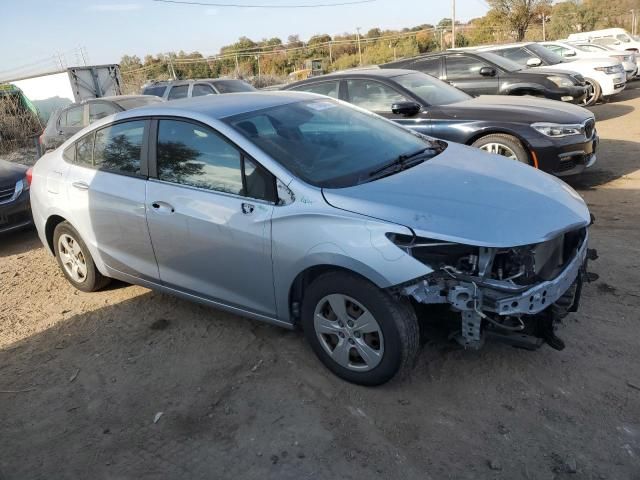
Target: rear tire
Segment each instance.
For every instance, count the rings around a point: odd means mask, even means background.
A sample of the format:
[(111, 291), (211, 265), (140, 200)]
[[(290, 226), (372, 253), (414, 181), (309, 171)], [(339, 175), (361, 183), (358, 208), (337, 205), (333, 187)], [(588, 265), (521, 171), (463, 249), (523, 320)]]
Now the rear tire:
[(519, 162), (529, 165), (531, 164), (527, 151), (518, 138), (514, 136), (506, 134), (490, 134), (480, 138), (473, 142), (471, 146), (478, 148), (489, 153), (498, 154)]
[(585, 82), (589, 88), (587, 95), (581, 103), (581, 107), (582, 106), (586, 107), (595, 105), (601, 98), (601, 88), (598, 82), (594, 80), (589, 78), (585, 78)]
[(332, 272), (321, 275), (305, 290), (302, 305), (302, 325), (306, 339), (322, 363), (335, 374), (343, 379), (356, 384), (371, 386), (383, 384), (397, 375), (405, 375), (413, 365), (419, 348), (419, 328), (415, 311), (407, 300), (396, 299), (373, 284), (353, 274), (341, 272)]
[(65, 221), (58, 224), (55, 228), (53, 238), (54, 252), (59, 265), (63, 273), (69, 282), (76, 288), (84, 292), (92, 292), (100, 289), (104, 287), (110, 282), (110, 278), (103, 276), (97, 269), (89, 251), (86, 245), (77, 231), (67, 222)]

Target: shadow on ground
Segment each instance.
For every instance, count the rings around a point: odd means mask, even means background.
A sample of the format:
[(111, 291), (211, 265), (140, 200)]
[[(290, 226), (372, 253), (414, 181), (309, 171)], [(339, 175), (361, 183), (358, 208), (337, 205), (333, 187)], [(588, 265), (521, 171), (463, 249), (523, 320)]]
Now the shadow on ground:
[(30, 226), (29, 228), (17, 231), (0, 234), (0, 258), (15, 255), (19, 255), (30, 251), (42, 247), (42, 243), (40, 241), (35, 228)]

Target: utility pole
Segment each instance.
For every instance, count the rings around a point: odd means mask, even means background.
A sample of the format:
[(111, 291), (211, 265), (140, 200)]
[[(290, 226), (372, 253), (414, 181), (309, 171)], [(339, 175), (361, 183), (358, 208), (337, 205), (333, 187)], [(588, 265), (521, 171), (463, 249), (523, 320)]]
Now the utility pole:
[(543, 41), (546, 41), (546, 23), (547, 17), (545, 13), (543, 13), (542, 16), (542, 29)]
[(396, 46), (395, 46), (390, 43), (389, 46), (390, 49), (393, 48), (394, 60), (395, 61), (397, 60), (397, 56), (396, 52), (397, 50)]
[(259, 54), (255, 56), (256, 61), (257, 59), (258, 73), (258, 78), (262, 77), (261, 76), (260, 56), (260, 55)]
[(633, 35), (637, 35), (637, 18), (636, 14), (635, 9), (631, 9), (630, 11), (632, 15), (631, 26), (631, 34)]
[(239, 62), (238, 55), (236, 52), (235, 56), (236, 74), (237, 77), (239, 73)]
[(359, 65), (362, 66), (362, 54), (360, 40), (360, 31), (361, 27), (357, 27), (357, 40), (359, 55)]
[(329, 41), (329, 52), (330, 64), (334, 63), (333, 62), (332, 57), (332, 41)]
[(455, 25), (456, 21), (456, 0), (452, 0), (452, 48), (455, 48), (456, 40), (456, 29)]

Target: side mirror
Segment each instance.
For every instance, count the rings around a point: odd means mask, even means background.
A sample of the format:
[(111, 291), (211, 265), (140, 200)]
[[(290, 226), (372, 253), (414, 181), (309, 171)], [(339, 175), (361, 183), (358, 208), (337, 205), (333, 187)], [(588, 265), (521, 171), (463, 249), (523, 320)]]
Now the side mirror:
[(574, 50), (568, 50), (562, 54), (564, 55), (562, 56), (569, 57), (575, 57), (577, 54), (578, 53)]
[(408, 117), (415, 116), (420, 112), (421, 108), (420, 104), (410, 101), (405, 101), (403, 102), (399, 102), (392, 104), (391, 109), (392, 113), (398, 115), (402, 115)]
[(487, 77), (492, 77), (496, 75), (496, 71), (494, 68), (485, 66), (486, 67), (482, 67), (479, 71), (479, 75)]
[(536, 57), (532, 57), (527, 60), (526, 65), (529, 67), (536, 67), (541, 65), (542, 63), (541, 59)]

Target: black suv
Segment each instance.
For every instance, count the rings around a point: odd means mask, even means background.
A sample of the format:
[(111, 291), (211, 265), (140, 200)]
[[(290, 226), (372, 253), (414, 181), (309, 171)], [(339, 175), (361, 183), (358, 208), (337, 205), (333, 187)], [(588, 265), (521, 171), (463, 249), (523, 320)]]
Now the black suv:
[(392, 62), (381, 66), (381, 68), (401, 68), (415, 70), (429, 74), (447, 82), (473, 96), (486, 94), (515, 95), (532, 95), (579, 104), (586, 97), (587, 89), (584, 78), (578, 74), (572, 74), (553, 71), (546, 72), (541, 70), (529, 71), (517, 63), (490, 52), (447, 51), (436, 54), (430, 54)]

